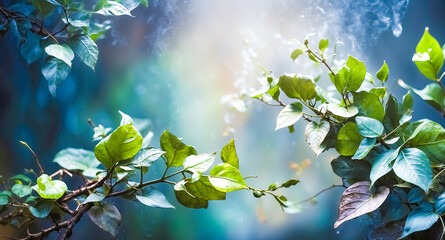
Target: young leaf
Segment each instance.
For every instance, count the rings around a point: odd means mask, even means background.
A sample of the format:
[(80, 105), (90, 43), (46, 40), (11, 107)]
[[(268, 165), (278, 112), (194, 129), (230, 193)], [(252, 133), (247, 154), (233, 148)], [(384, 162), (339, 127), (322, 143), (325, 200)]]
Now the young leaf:
[(392, 149), (384, 152), (378, 155), (375, 159), (370, 174), (371, 186), (381, 177), (385, 175), (392, 170), (392, 164), (393, 160), (397, 157), (399, 153), (399, 149)]
[(358, 217), (365, 214), (373, 211), (380, 207), (383, 203), (387, 197), (391, 190), (385, 186), (379, 187), (373, 195), (369, 190), (371, 182), (367, 181), (362, 181), (354, 184), (347, 188), (342, 195), (340, 202), (339, 211), (339, 215), (338, 220), (334, 223), (334, 228), (336, 228), (344, 222)]
[(281, 187), (288, 188), (295, 185), (299, 183), (300, 181), (296, 179), (291, 179), (287, 181), (282, 184), (281, 183), (280, 189)]
[(349, 122), (343, 126), (340, 130), (337, 136), (337, 140), (336, 149), (338, 153), (344, 156), (350, 156), (354, 155), (360, 145), (361, 142), (363, 138), (360, 134), (358, 128), (357, 124), (350, 122)]
[(393, 169), (397, 176), (404, 180), (420, 187), (427, 193), (432, 179), (432, 169), (428, 158), (425, 153), (420, 150), (416, 148), (404, 148), (399, 154), (394, 164)]
[(166, 163), (167, 167), (175, 167), (182, 166), (184, 159), (188, 156), (197, 154), (195, 148), (191, 146), (187, 146), (183, 143), (174, 135), (165, 130), (160, 139), (160, 143), (162, 150), (166, 152), (164, 155), (166, 159)]
[(366, 137), (368, 138), (364, 138), (361, 142), (358, 149), (352, 158), (353, 159), (361, 159), (365, 158), (372, 149), (374, 146), (376, 142), (376, 138), (370, 138)]
[(51, 180), (51, 178), (46, 174), (42, 174), (37, 180), (37, 185), (32, 186), (32, 187), (40, 196), (41, 197), (45, 199), (58, 199), (63, 196), (64, 193), (66, 192), (67, 188), (66, 184), (62, 181), (58, 180)]
[(129, 125), (120, 126), (112, 133), (97, 144), (94, 150), (95, 155), (98, 160), (108, 168), (112, 168), (114, 164), (120, 161), (132, 158), (141, 148), (142, 144), (142, 137), (135, 127), (133, 127), (132, 124), (127, 124)]
[(204, 172), (208, 170), (208, 169), (213, 163), (214, 162), (216, 153), (211, 153), (213, 154), (207, 154), (191, 155), (185, 158), (183, 164), (184, 169), (190, 171), (194, 173), (199, 172)]
[(175, 208), (174, 206), (170, 204), (162, 192), (161, 192), (157, 190), (153, 187), (149, 186), (150, 187), (146, 187), (143, 191), (143, 195), (136, 195), (136, 199), (137, 199), (142, 203), (150, 207), (165, 208)]
[(96, 192), (98, 193), (93, 193), (89, 195), (88, 196), (82, 203), (83, 204), (85, 204), (91, 202), (98, 202), (102, 201), (105, 197), (105, 195), (101, 193), (100, 193)]
[(87, 35), (75, 35), (69, 39), (68, 43), (84, 63), (94, 70), (98, 59), (98, 48), (95, 42)]
[(217, 164), (219, 165), (214, 166), (210, 173), (209, 179), (212, 185), (218, 190), (224, 192), (230, 192), (248, 188), (241, 174), (238, 169), (227, 163)]
[(444, 60), (444, 55), (440, 46), (436, 39), (430, 35), (428, 28), (425, 28), (425, 31), (416, 48), (416, 52), (412, 59), (416, 64), (420, 72), (427, 77), (435, 81), (438, 73), (442, 67)]
[(292, 77), (287, 75), (282, 75), (279, 80), (278, 85), (283, 92), (290, 98), (296, 98), (305, 101), (314, 99), (318, 95), (315, 89), (315, 85), (312, 80), (306, 77), (296, 75)]
[(61, 45), (57, 44), (52, 44), (46, 47), (45, 48), (45, 52), (49, 55), (61, 60), (71, 67), (71, 61), (72, 61), (74, 57), (74, 53), (71, 48), (67, 45), (65, 44)]
[(95, 13), (107, 16), (118, 16), (125, 15), (132, 16), (129, 10), (119, 3), (118, 2), (109, 0), (110, 1), (106, 1), (106, 2), (102, 7), (94, 12)]
[(110, 233), (113, 237), (116, 236), (117, 232), (117, 228), (118, 228), (121, 222), (121, 215), (117, 208), (113, 205), (110, 203), (103, 203), (105, 204), (96, 205), (91, 208), (89, 212), (89, 216), (92, 221), (98, 226), (102, 229)]
[(291, 59), (295, 61), (297, 57), (303, 54), (303, 50), (301, 49), (297, 49), (293, 51), (291, 55)]
[(54, 201), (50, 200), (40, 200), (33, 206), (29, 206), (30, 211), (32, 215), (38, 218), (44, 218), (48, 216), (52, 210), (54, 205)]
[(405, 225), (402, 236), (399, 238), (404, 238), (414, 232), (420, 231), (428, 229), (437, 221), (439, 217), (437, 213), (433, 212), (433, 209), (430, 203), (423, 203), (420, 207), (414, 210), (409, 214), (407, 219)]
[(327, 39), (321, 39), (319, 42), (319, 48), (321, 52), (322, 50), (322, 52), (327, 48), (329, 44), (329, 40)]
[(71, 69), (70, 66), (63, 61), (57, 58), (50, 56), (48, 57), (47, 57), (43, 65), (42, 69), (42, 73), (45, 78), (48, 82), (49, 88), (50, 93), (54, 96), (56, 95), (56, 88), (68, 75)]
[(386, 63), (386, 61), (385, 60), (382, 66), (376, 74), (376, 77), (383, 83), (387, 81), (389, 72), (389, 69)]
[(315, 152), (316, 156), (317, 156), (325, 149), (320, 147), (321, 144), (324, 140), (329, 132), (330, 128), (330, 125), (328, 121), (326, 121), (322, 120), (318, 125), (315, 121), (309, 122), (305, 129), (305, 139), (310, 148)]
[(222, 160), (224, 163), (228, 163), (233, 166), (237, 168), (239, 168), (239, 162), (238, 157), (237, 155), (234, 140), (236, 139), (231, 139), (228, 144), (224, 146), (222, 150), (221, 151), (220, 156)]
[(382, 135), (384, 128), (381, 122), (372, 118), (357, 116), (356, 121), (360, 134), (365, 137), (370, 138), (376, 138)]
[(94, 130), (93, 141), (96, 141), (101, 140), (107, 136), (110, 131), (112, 131), (112, 128), (105, 128), (101, 125), (100, 124), (96, 127), (94, 127), (93, 132)]
[(286, 106), (279, 114), (276, 121), (276, 126), (275, 130), (277, 130), (292, 125), (300, 119), (303, 113), (302, 111), (303, 109), (302, 103), (296, 102)]

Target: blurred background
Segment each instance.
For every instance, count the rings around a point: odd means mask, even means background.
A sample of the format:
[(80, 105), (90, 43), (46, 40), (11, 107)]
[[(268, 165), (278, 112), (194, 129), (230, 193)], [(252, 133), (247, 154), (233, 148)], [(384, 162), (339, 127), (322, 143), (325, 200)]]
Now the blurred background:
[[(40, 73), (40, 62), (28, 66), (19, 53), (17, 40), (11, 33), (0, 39), (0, 174), (6, 177), (23, 172), (25, 168), (35, 168), (31, 153), (17, 142), (26, 141), (38, 155), (48, 172), (56, 171), (59, 166), (51, 161), (57, 152), (67, 147), (93, 149), (92, 130), (87, 122), (88, 118), (107, 127), (116, 127), (120, 120), (118, 109), (136, 118), (150, 118), (154, 136), (152, 146), (159, 147), (159, 137), (165, 129), (182, 138), (184, 142), (195, 146), (199, 153), (218, 152), (234, 136), (243, 175), (255, 175), (259, 178), (248, 180), (248, 184), (260, 188), (295, 177), (301, 180), (300, 184), (284, 194), (291, 200), (298, 201), (308, 198), (322, 189), (342, 182), (331, 170), (330, 161), (336, 156), (334, 152), (323, 153), (317, 159), (304, 141), (304, 120), (295, 125), (295, 134), (291, 134), (285, 129), (275, 131), (275, 120), (280, 110), (250, 99), (246, 95), (260, 87), (261, 69), (257, 64), (263, 65), (277, 77), (285, 73), (322, 74), (322, 85), (327, 86), (330, 82), (323, 68), (314, 65), (304, 56), (292, 62), (290, 54), (308, 36), (310, 45), (317, 49), (319, 38), (329, 38), (331, 48), (337, 41), (337, 60), (351, 55), (365, 62), (368, 72), (375, 74), (385, 59), (390, 69), (388, 87), (399, 99), (406, 91), (397, 85), (398, 78), (417, 88), (422, 88), (428, 83), (410, 59), (426, 26), (430, 27), (430, 32), (441, 44), (445, 43), (445, 2), (441, 0), (428, 0), (420, 1), (396, 0), (380, 1), (376, 0), (254, 1), (197, 1), (151, 0), (148, 8), (140, 7), (131, 12), (135, 17), (113, 17), (113, 27), (105, 39), (99, 41), (99, 59), (95, 73), (76, 57), (70, 75), (57, 89), (57, 96), (52, 98), (46, 81)], [(117, 239), (367, 239), (369, 218), (363, 217), (334, 229), (333, 224), (337, 217), (337, 208), (343, 189), (333, 189), (319, 196), (316, 204), (308, 204), (300, 214), (286, 215), (274, 200), (266, 198), (256, 199), (247, 191), (229, 193), (226, 201), (211, 202), (206, 210), (185, 209), (177, 202), (170, 186), (159, 186), (176, 209), (172, 210), (150, 208), (136, 202), (112, 199), (119, 209), (123, 218)], [(85, 216), (75, 228), (73, 239), (111, 239), (110, 235), (100, 230)], [(444, 124), (444, 119), (432, 108), (415, 96), (414, 120), (427, 117)], [(152, 167), (145, 178), (153, 178), (164, 171), (162, 163)]]

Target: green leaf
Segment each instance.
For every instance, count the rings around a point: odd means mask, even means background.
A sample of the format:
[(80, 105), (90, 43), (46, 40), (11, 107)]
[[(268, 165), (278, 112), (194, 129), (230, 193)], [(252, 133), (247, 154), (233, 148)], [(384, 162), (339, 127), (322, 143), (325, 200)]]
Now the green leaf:
[(330, 129), (330, 125), (328, 121), (321, 120), (320, 124), (319, 124), (314, 121), (308, 123), (305, 129), (305, 140), (311, 149), (315, 152), (316, 156), (317, 156), (325, 149), (322, 147), (320, 147), (322, 143), (325, 139), (328, 134)]
[(384, 110), (383, 105), (382, 105), (378, 96), (372, 93), (364, 91), (360, 91), (362, 92), (354, 93), (353, 95), (354, 101), (354, 105), (356, 105), (359, 110), (359, 116), (363, 116), (376, 119), (377, 120), (381, 122), (383, 121), (385, 113)]
[(33, 206), (29, 206), (30, 211), (32, 215), (38, 218), (44, 218), (48, 216), (52, 210), (54, 205), (54, 201), (50, 200), (40, 200)]
[(381, 177), (385, 175), (392, 170), (392, 164), (394, 160), (398, 156), (399, 152), (399, 149), (391, 149), (379, 154), (378, 154), (374, 161), (370, 174), (371, 186)]
[(70, 47), (68, 45), (64, 44), (63, 45), (57, 44), (52, 44), (46, 47), (45, 46), (45, 51), (47, 54), (63, 61), (69, 66), (71, 67), (72, 61), (74, 57), (74, 53)]
[(431, 183), (433, 173), (429, 160), (425, 153), (420, 150), (416, 148), (405, 148), (399, 153), (393, 166), (393, 169), (397, 176), (406, 181), (418, 186), (427, 192)]
[(89, 216), (92, 221), (98, 226), (102, 229), (110, 233), (113, 237), (116, 236), (117, 232), (117, 228), (118, 228), (121, 222), (121, 215), (116, 207), (110, 203), (103, 203), (105, 204), (96, 205), (91, 208), (89, 212)]
[(46, 174), (42, 174), (37, 180), (37, 184), (31, 187), (41, 196), (39, 197), (41, 197), (45, 199), (58, 199), (64, 195), (64, 194), (67, 190), (67, 188), (66, 184), (62, 181), (58, 180), (53, 180)]
[(48, 16), (54, 9), (54, 5), (45, 0), (32, 0), (32, 2), (35, 7), (39, 13), (41, 15), (44, 17)]
[(420, 207), (414, 210), (409, 214), (405, 224), (402, 236), (399, 238), (404, 238), (414, 232), (416, 232), (428, 229), (437, 221), (439, 217), (437, 213), (433, 212), (433, 209), (430, 203), (423, 203)]
[(213, 163), (214, 162), (216, 153), (211, 153), (213, 154), (207, 154), (191, 155), (185, 158), (183, 164), (184, 170), (188, 170), (194, 173), (199, 172), (204, 172), (208, 170), (208, 169)]
[(283, 196), (278, 196), (280, 197), (275, 196), (276, 201), (279, 203), (282, 208), (283, 211), (288, 214), (294, 214), (298, 213), (302, 211), (302, 207), (301, 204), (289, 201)]
[(357, 116), (356, 121), (360, 134), (365, 137), (370, 138), (376, 138), (382, 135), (384, 128), (381, 122), (372, 118)]
[(47, 57), (43, 65), (42, 69), (42, 73), (45, 78), (48, 82), (49, 88), (49, 90), (53, 96), (56, 96), (56, 87), (62, 82), (63, 82), (68, 75), (71, 69), (70, 66), (63, 61), (57, 58), (49, 56), (50, 57)]
[(376, 77), (383, 83), (387, 81), (389, 72), (389, 69), (386, 63), (386, 61), (385, 60), (382, 66), (376, 74)]
[(209, 176), (202, 176), (198, 181), (192, 182), (186, 182), (183, 187), (188, 193), (200, 199), (207, 200), (223, 200), (226, 198), (226, 194), (224, 191), (220, 191), (215, 188), (212, 184), (209, 179)]
[(158, 149), (152, 148), (148, 149), (142, 149), (132, 158), (131, 163), (134, 167), (148, 167), (154, 162), (160, 158), (165, 152)]
[(176, 185), (175, 187), (175, 196), (179, 203), (186, 207), (191, 208), (197, 209), (204, 208), (206, 209), (208, 206), (208, 201), (200, 198), (195, 197), (191, 195), (184, 190), (176, 190)]
[(295, 61), (297, 57), (303, 54), (303, 50), (301, 49), (297, 49), (293, 51), (291, 55), (291, 59)]
[(357, 124), (350, 122), (348, 122), (341, 128), (337, 136), (337, 140), (336, 149), (338, 153), (344, 156), (350, 156), (354, 155), (360, 145), (361, 142), (363, 138), (360, 134), (359, 131)]
[(113, 167), (117, 162), (128, 159), (132, 158), (141, 148), (142, 144), (142, 137), (135, 127), (131, 124), (127, 124), (129, 125), (120, 126), (113, 132), (108, 136), (99, 142), (96, 146), (94, 150), (95, 155), (97, 159), (109, 169)]
[(386, 87), (376, 87), (378, 88), (373, 88), (369, 91), (374, 94), (380, 98), (383, 99), (386, 95), (387, 91)]
[(439, 124), (435, 122), (427, 120), (422, 120), (423, 124), (420, 126), (419, 130), (415, 136), (409, 142), (412, 147), (415, 147), (421, 150), (427, 155), (429, 160), (431, 161), (433, 165), (439, 165), (445, 163), (445, 129)]
[(327, 39), (321, 39), (319, 42), (319, 47), (320, 51), (324, 52), (323, 51), (329, 46), (329, 40)]
[(425, 31), (416, 48), (416, 52), (412, 59), (416, 64), (420, 72), (427, 77), (433, 80), (436, 80), (436, 77), (442, 67), (444, 60), (444, 55), (440, 46), (436, 39), (429, 34), (429, 29), (425, 27)]
[(445, 213), (445, 192), (441, 194), (436, 200), (435, 205), (436, 213), (441, 214)]
[(389, 188), (385, 186), (380, 186), (374, 194), (371, 193), (369, 189), (371, 183), (368, 181), (362, 181), (354, 184), (350, 186), (346, 189), (342, 195), (340, 202), (339, 211), (339, 215), (338, 220), (334, 223), (334, 228), (336, 228), (344, 222), (358, 217), (365, 214), (373, 211), (379, 208), (383, 204), (390, 192)]
[(143, 191), (143, 195), (136, 195), (136, 199), (138, 200), (145, 205), (150, 207), (163, 208), (175, 208), (174, 206), (170, 204), (166, 198), (163, 193), (157, 190), (153, 187), (149, 186), (150, 187), (146, 187)]
[(361, 142), (358, 149), (352, 158), (353, 159), (361, 159), (365, 158), (368, 154), (373, 148), (376, 142), (376, 138), (370, 138), (366, 137), (368, 138), (364, 138)]
[(87, 35), (76, 35), (72, 37), (71, 37), (68, 42), (71, 47), (72, 47), (74, 51), (80, 58), (84, 63), (94, 70), (98, 59), (98, 48), (95, 42)]
[(105, 195), (101, 193), (95, 192), (97, 193), (93, 193), (89, 195), (88, 196), (88, 197), (81, 203), (84, 204), (91, 202), (101, 202), (105, 197)]
[(444, 108), (445, 94), (442, 89), (438, 83), (432, 83), (427, 85), (424, 89), (420, 90), (414, 88), (408, 85), (401, 80), (398, 81), (398, 82), (400, 86), (406, 89), (411, 90), (415, 93), (425, 101), (439, 111), (442, 112)]
[(239, 160), (236, 152), (235, 143), (234, 144), (235, 139), (231, 139), (228, 144), (224, 146), (222, 150), (221, 151), (220, 156), (222, 160), (224, 163), (228, 163), (233, 166), (237, 168), (239, 168)]
[(222, 163), (214, 166), (210, 173), (209, 179), (212, 185), (218, 190), (224, 192), (230, 192), (248, 188), (241, 174), (237, 168), (227, 163)]
[(160, 139), (160, 143), (162, 150), (166, 152), (164, 155), (166, 159), (166, 163), (167, 167), (175, 167), (182, 166), (184, 159), (188, 156), (197, 154), (195, 148), (191, 146), (187, 146), (183, 143), (174, 135), (165, 130)]
[(68, 170), (78, 170), (85, 171), (89, 169), (94, 169), (101, 170), (96, 168), (101, 164), (95, 157), (94, 152), (82, 149), (68, 148), (63, 150), (56, 154), (55, 158), (53, 161), (57, 163), (62, 167)]
[(347, 92), (354, 92), (358, 90), (362, 84), (365, 78), (366, 74), (366, 68), (363, 62), (360, 61), (351, 56), (349, 56), (346, 63), (346, 67), (341, 68), (332, 80), (334, 84), (337, 89), (341, 94), (345, 94)]
[(368, 178), (371, 168), (371, 166), (369, 162), (365, 161), (361, 161), (351, 160), (350, 158), (342, 156), (340, 156), (332, 161), (331, 162), (331, 166), (335, 174), (340, 177), (346, 179), (369, 180), (369, 178)]
[(94, 9), (97, 10), (93, 13), (95, 13), (107, 16), (118, 16), (125, 15), (132, 16), (129, 10), (121, 4), (115, 1), (111, 1), (109, 0), (99, 9)]
[(296, 179), (291, 179), (287, 181), (282, 184), (281, 183), (280, 189), (281, 187), (288, 188), (295, 185), (299, 183), (300, 181)]
[(352, 117), (358, 114), (359, 112), (358, 108), (354, 106), (350, 105), (352, 106), (343, 107), (333, 103), (329, 103), (328, 106), (328, 110), (333, 114), (341, 117), (348, 118)]
[(282, 75), (279, 79), (278, 85), (283, 92), (290, 98), (296, 98), (305, 101), (314, 99), (318, 95), (315, 89), (315, 85), (312, 80), (306, 77), (296, 75), (292, 77), (286, 75)]
[(276, 126), (275, 130), (277, 130), (292, 125), (300, 119), (303, 113), (302, 110), (303, 110), (303, 106), (300, 102), (295, 102), (286, 106), (279, 114), (276, 121)]
[(399, 121), (400, 124), (404, 124), (402, 123), (407, 122), (412, 118), (413, 98), (411, 92), (412, 91), (408, 91), (403, 97), (402, 109), (403, 115), (401, 119)]
[(18, 183), (14, 185), (11, 190), (14, 194), (21, 198), (26, 196), (32, 193), (32, 188), (26, 185), (23, 185)]

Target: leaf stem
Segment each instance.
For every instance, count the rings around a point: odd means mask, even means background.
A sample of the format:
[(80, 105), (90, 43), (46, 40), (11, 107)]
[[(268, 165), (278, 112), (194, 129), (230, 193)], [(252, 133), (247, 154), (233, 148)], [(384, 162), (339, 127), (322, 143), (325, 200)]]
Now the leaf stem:
[(307, 47), (307, 52), (313, 54), (315, 58), (324, 64), (332, 75), (334, 76), (336, 75), (331, 68), (327, 63), (325, 58), (322, 56), (321, 58), (318, 56), (309, 48), (308, 43), (305, 43), (306, 49)]
[(335, 184), (331, 186), (320, 191), (311, 197), (296, 203), (297, 204), (301, 204), (309, 201), (315, 198), (321, 194), (331, 189), (339, 187), (344, 187), (344, 185), (337, 185)]
[(21, 144), (26, 146), (30, 151), (32, 153), (35, 160), (38, 166), (40, 171), (40, 175), (44, 174), (44, 171), (40, 162), (36, 154), (35, 153), (29, 146), (26, 142), (20, 141), (19, 141)]

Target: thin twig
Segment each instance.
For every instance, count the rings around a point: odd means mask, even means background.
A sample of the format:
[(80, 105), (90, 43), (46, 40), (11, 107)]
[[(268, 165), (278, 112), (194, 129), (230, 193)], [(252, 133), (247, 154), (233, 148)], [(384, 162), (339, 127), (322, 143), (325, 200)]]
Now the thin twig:
[(19, 142), (24, 145), (30, 150), (33, 155), (36, 162), (38, 166), (40, 171), (40, 175), (44, 174), (44, 171), (40, 162), (36, 154), (35, 153), (29, 146), (26, 142), (20, 141)]
[(300, 204), (306, 202), (307, 202), (315, 198), (321, 194), (331, 189), (338, 187), (345, 187), (342, 185), (337, 185), (335, 184), (331, 186), (320, 191), (311, 197), (307, 199), (301, 201), (296, 204)]

